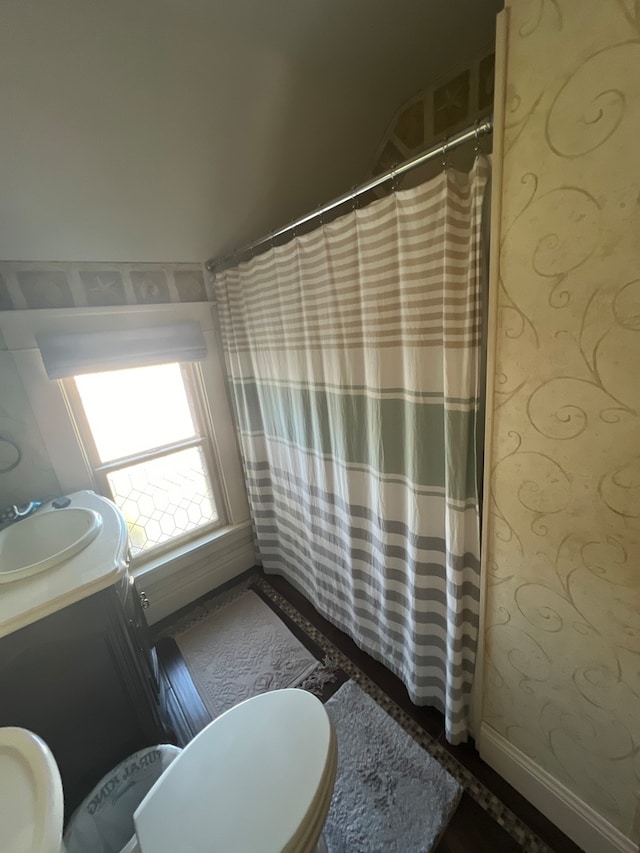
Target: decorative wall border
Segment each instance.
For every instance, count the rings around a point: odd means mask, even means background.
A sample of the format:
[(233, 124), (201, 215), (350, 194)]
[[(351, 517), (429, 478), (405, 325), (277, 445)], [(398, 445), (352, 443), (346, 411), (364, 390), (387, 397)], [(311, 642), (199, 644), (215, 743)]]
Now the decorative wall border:
[(489, 115), (493, 109), (495, 56), (493, 46), (489, 46), (476, 54), (466, 66), (461, 66), (439, 79), (403, 103), (393, 116), (378, 148), (372, 174), (380, 174), (428, 147), (463, 129), (468, 125)]
[(213, 297), (212, 286), (202, 264), (175, 263), (47, 262), (0, 262), (0, 311), (11, 310), (86, 307), (109, 307), (130, 305), (212, 301)]

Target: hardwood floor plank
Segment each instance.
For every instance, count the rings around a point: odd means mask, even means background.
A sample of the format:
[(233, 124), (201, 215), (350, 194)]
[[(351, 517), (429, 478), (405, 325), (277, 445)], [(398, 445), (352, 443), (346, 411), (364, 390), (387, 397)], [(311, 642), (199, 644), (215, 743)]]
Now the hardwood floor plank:
[(161, 674), (168, 689), (167, 699), (169, 716), (174, 727), (178, 745), (183, 747), (203, 728), (212, 720), (192, 680), (187, 667), (174, 640), (163, 636), (156, 645)]

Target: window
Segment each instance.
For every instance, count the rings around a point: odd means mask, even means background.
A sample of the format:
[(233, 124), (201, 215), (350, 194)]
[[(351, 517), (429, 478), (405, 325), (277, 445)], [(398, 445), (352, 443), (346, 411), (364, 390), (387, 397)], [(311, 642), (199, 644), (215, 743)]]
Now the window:
[[(44, 443), (43, 470), (55, 473), (55, 487), (46, 486), (36, 470), (40, 460), (36, 459), (24, 485), (34, 499), (51, 494), (70, 494), (90, 487), (111, 497), (122, 507), (129, 523), (134, 557), (133, 573), (151, 593), (154, 622), (255, 564), (255, 555), (245, 481), (219, 342), (220, 336), (215, 306), (205, 303), (186, 303), (0, 312), (0, 338), (14, 363)], [(105, 418), (92, 411), (87, 390), (84, 403), (78, 385), (97, 388), (96, 381), (139, 369), (144, 381), (128, 393), (123, 385), (93, 393), (103, 402)], [(179, 380), (177, 399), (167, 375)], [(155, 410), (145, 395), (155, 388)], [(175, 470), (162, 469), (173, 461)]]
[(208, 416), (198, 367), (194, 364), (174, 363), (163, 364), (82, 374), (63, 380), (69, 407), (76, 424), (83, 448), (99, 489), (116, 503), (127, 521), (132, 557), (172, 546), (177, 542), (222, 525), (221, 510), (223, 502), (218, 492), (218, 479), (208, 428)]

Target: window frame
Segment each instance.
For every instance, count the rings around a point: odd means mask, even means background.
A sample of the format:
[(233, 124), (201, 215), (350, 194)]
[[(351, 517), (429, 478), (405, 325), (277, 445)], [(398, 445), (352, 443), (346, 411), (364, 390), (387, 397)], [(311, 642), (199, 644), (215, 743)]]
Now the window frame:
[(132, 557), (132, 564), (135, 566), (169, 551), (180, 545), (224, 527), (228, 522), (220, 472), (212, 439), (212, 434), (201, 369), (198, 363), (178, 362), (196, 434), (192, 437), (156, 447), (106, 462), (101, 460), (77, 384), (73, 376), (59, 380), (71, 418), (75, 426), (77, 436), (82, 446), (87, 465), (91, 468), (93, 481), (98, 492), (116, 503), (108, 478), (109, 473), (125, 469), (144, 462), (167, 457), (183, 450), (198, 448), (202, 449), (217, 515), (216, 520), (171, 537), (164, 542), (144, 549)]

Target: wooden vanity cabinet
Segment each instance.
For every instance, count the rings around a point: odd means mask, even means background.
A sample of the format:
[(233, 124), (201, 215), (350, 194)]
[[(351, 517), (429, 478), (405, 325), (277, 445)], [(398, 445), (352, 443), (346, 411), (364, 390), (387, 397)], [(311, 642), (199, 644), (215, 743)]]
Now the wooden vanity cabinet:
[(64, 789), (66, 818), (104, 774), (133, 752), (144, 747), (169, 740), (161, 709), (163, 704), (155, 650), (150, 645), (148, 628), (133, 578), (126, 574), (118, 583), (0, 639), (0, 726), (21, 726), (39, 734), (52, 750), (61, 773)]

